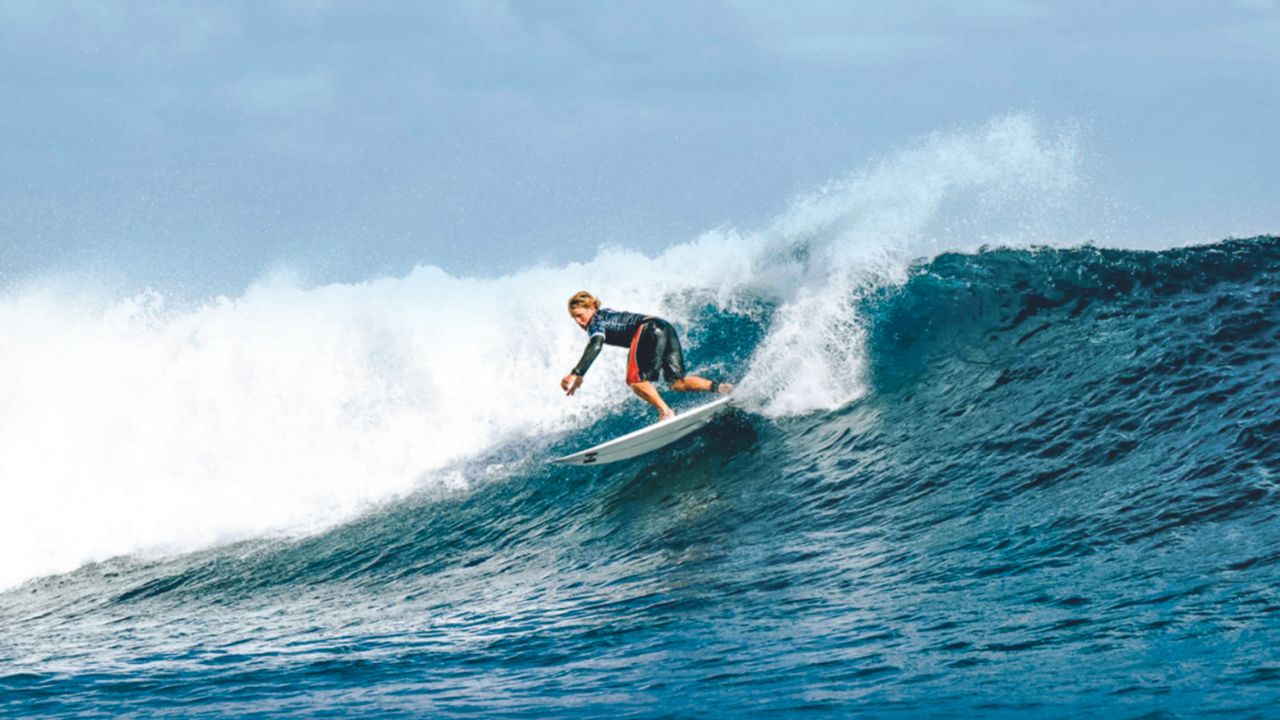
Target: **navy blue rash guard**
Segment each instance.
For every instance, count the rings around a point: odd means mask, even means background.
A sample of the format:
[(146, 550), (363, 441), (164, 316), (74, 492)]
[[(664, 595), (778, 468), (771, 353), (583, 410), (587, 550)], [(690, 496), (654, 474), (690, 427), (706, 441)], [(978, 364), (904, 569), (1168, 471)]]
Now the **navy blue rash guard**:
[(589, 337), (603, 336), (606, 344), (622, 347), (629, 347), (636, 331), (643, 322), (653, 317), (630, 312), (617, 311), (606, 308), (599, 308), (586, 328)]
[(632, 340), (639, 326), (654, 317), (636, 313), (599, 308), (586, 328), (589, 338), (588, 345), (579, 363), (572, 371), (573, 375), (583, 376), (598, 355), (603, 344), (629, 348)]

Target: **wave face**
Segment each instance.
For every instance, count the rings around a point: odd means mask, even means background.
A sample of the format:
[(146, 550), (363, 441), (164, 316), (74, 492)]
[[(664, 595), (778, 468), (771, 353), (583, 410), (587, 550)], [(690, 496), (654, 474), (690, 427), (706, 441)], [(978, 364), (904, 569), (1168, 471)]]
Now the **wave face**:
[[(405, 279), (311, 289), (266, 282), (240, 299), (170, 310), (155, 298), (105, 304), (29, 289), (1, 306), (6, 384), (0, 461), (6, 582), (21, 584), (0, 596), (0, 713), (7, 716), (140, 715), (219, 716), (669, 716), (860, 715), (878, 717), (1268, 716), (1280, 691), (1280, 237), (1157, 251), (1070, 247), (972, 247), (938, 234), (954, 197), (980, 196), (995, 216), (1003, 198), (1052, 197), (1070, 177), (1070, 148), (1014, 118), (965, 136), (940, 137), (799, 203), (770, 230), (748, 237), (723, 229), (651, 259), (617, 249), (580, 266), (532, 270), (499, 280), (464, 280), (426, 268)], [(695, 436), (638, 460), (590, 469), (549, 467), (544, 460), (650, 420), (620, 381), (621, 354), (602, 355), (576, 403), (554, 391), (583, 341), (558, 304), (582, 285), (622, 308), (658, 308), (678, 324), (693, 368), (742, 381), (741, 406)]]

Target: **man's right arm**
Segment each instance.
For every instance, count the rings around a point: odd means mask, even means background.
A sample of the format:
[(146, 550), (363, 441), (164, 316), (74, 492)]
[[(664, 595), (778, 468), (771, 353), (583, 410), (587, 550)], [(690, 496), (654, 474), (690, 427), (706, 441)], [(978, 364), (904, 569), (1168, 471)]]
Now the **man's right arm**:
[(604, 344), (604, 335), (592, 335), (579, 362), (570, 373), (580, 377), (584, 376), (586, 372), (599, 354)]

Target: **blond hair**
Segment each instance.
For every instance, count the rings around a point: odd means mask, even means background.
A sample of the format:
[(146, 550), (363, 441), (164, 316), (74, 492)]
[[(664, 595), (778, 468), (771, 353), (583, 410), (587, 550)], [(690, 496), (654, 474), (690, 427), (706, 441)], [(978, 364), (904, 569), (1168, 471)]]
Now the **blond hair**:
[(570, 312), (576, 307), (590, 307), (596, 309), (601, 308), (601, 301), (590, 293), (584, 290), (576, 293), (568, 299), (568, 308)]

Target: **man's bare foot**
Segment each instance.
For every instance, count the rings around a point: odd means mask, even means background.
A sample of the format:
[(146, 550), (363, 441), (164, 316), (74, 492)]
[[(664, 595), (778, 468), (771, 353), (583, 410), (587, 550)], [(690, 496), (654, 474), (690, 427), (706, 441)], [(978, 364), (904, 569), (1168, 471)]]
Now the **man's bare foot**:
[(668, 409), (665, 411), (660, 411), (659, 423), (668, 420), (674, 419), (676, 415), (672, 410)]
[(734, 385), (730, 383), (725, 383), (723, 382), (718, 384), (717, 391), (719, 395), (728, 395), (733, 391)]

